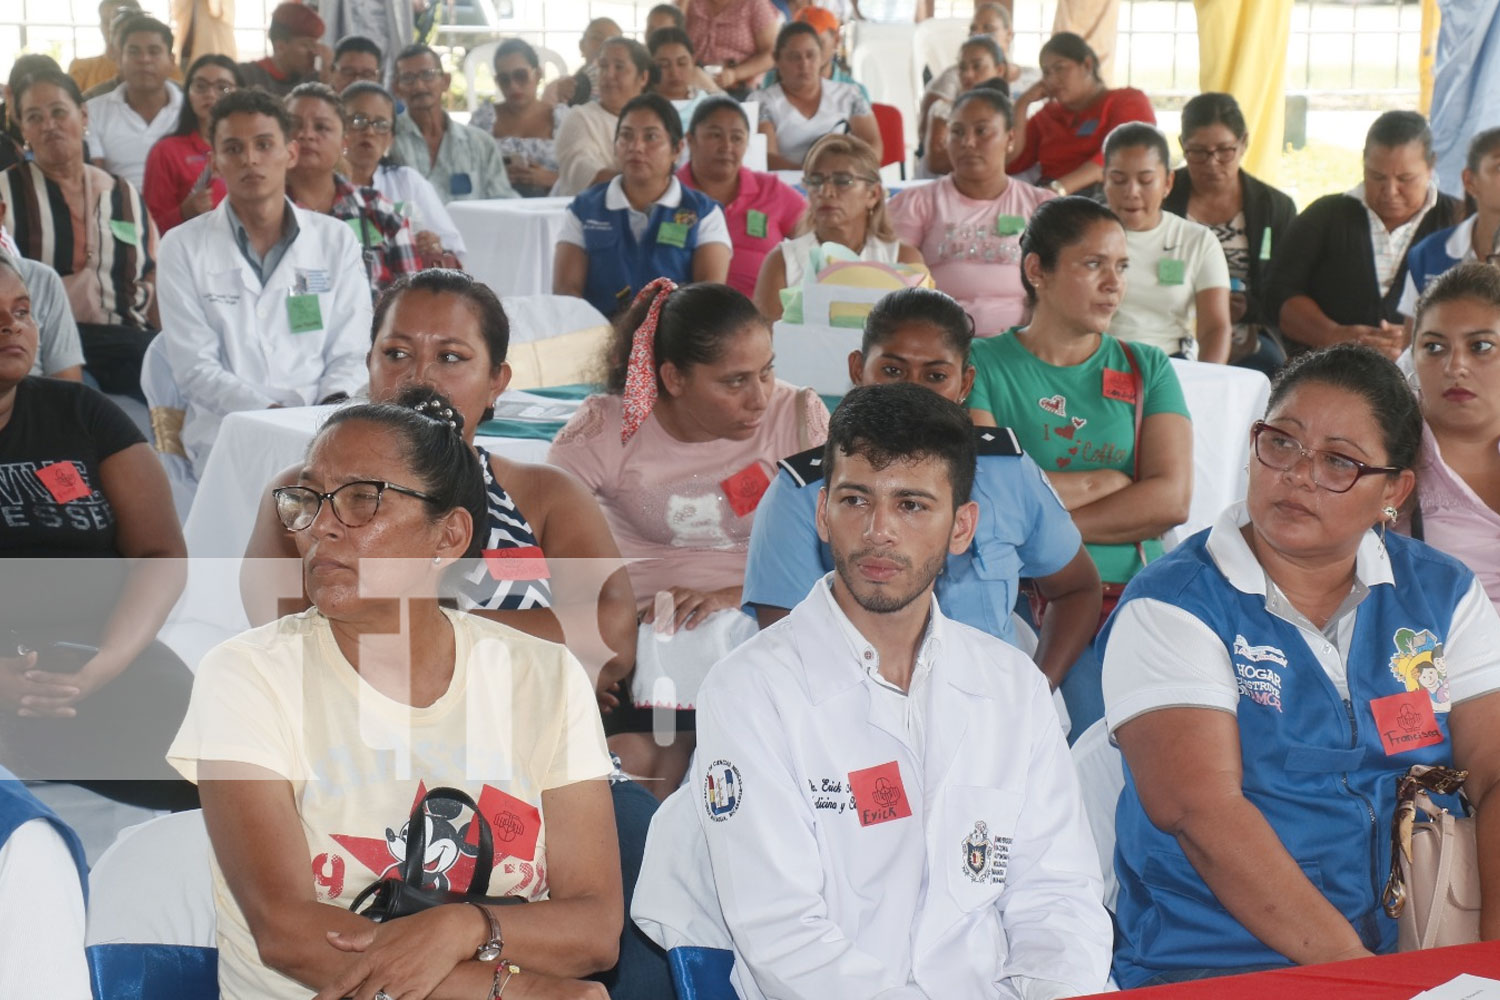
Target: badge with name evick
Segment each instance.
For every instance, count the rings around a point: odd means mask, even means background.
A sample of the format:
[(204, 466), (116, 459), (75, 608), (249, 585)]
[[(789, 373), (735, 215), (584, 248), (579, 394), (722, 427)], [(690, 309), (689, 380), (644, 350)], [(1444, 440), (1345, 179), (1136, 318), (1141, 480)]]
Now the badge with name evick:
[(989, 871), (991, 846), (985, 821), (977, 821), (973, 830), (963, 841), (964, 860), (963, 865), (964, 874), (973, 882), (978, 883), (985, 881)]
[(1133, 406), (1137, 400), (1137, 392), (1134, 379), (1130, 373), (1104, 368), (1102, 378), (1102, 394), (1105, 398), (1122, 402)]
[(857, 818), (862, 826), (868, 826), (908, 817), (912, 815), (900, 774), (899, 763), (893, 760), (884, 764), (851, 772), (848, 776), (855, 803)]

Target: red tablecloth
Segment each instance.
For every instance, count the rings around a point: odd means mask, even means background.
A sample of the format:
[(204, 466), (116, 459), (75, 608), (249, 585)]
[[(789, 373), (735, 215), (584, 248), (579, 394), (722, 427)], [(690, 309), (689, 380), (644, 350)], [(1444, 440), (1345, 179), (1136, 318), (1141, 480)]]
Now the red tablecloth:
[[(1132, 1000), (1188, 1000), (1195, 997), (1216, 1000), (1300, 1000), (1305, 997), (1320, 1000), (1405, 1000), (1466, 973), (1500, 980), (1500, 941), (1280, 970), (1127, 991)], [(1122, 994), (1098, 994), (1102, 998)]]

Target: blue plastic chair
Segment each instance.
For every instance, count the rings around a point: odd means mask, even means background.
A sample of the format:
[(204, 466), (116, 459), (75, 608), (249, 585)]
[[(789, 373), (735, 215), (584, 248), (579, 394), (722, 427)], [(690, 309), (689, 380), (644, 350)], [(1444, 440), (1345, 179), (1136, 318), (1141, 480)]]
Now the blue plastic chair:
[(160, 997), (175, 1000), (217, 1000), (220, 996), (217, 977), (218, 949), (183, 945), (143, 944), (101, 944), (89, 946), (86, 950), (95, 1000), (155, 1000)]
[(734, 963), (734, 953), (727, 949), (690, 946), (680, 946), (668, 950), (667, 957), (678, 1000), (739, 1000), (731, 983), (731, 973)]

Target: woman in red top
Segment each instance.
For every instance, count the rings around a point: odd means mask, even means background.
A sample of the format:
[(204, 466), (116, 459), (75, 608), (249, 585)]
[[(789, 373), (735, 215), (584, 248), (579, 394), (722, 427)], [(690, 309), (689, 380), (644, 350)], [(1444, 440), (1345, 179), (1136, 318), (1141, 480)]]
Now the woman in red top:
[[(1053, 189), (1059, 195), (1096, 193), (1103, 176), (1102, 144), (1114, 126), (1131, 121), (1156, 122), (1148, 96), (1135, 88), (1109, 88), (1098, 74), (1098, 57), (1082, 37), (1065, 31), (1051, 37), (1042, 48), (1039, 59), (1044, 79), (1021, 95), (1014, 106), (1016, 124), (1008, 173), (1025, 178), (1028, 170), (1040, 169), (1033, 183)], [(1045, 98), (1051, 98), (1033, 115), (1029, 114), (1032, 105)]]
[(244, 85), (238, 66), (227, 55), (209, 54), (200, 57), (191, 65), (184, 84), (187, 97), (182, 103), (178, 125), (173, 133), (157, 141), (148, 154), (143, 184), (143, 196), (150, 213), (162, 233), (216, 206), (226, 194), (225, 182), (212, 172), (212, 153), (206, 132), (212, 106), (223, 95)]

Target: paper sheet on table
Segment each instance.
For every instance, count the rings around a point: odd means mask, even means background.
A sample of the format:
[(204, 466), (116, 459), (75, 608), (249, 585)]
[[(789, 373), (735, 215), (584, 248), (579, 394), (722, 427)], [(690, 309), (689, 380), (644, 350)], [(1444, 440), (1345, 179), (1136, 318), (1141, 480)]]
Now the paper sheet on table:
[(1416, 995), (1412, 1000), (1500, 1000), (1500, 981), (1468, 974), (1464, 974), (1444, 984)]

